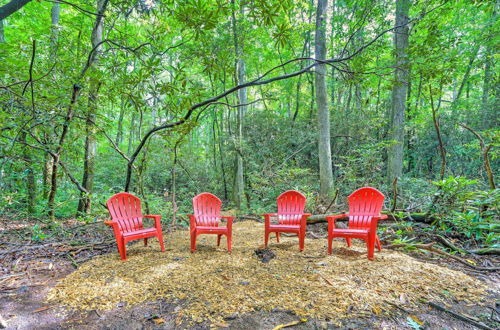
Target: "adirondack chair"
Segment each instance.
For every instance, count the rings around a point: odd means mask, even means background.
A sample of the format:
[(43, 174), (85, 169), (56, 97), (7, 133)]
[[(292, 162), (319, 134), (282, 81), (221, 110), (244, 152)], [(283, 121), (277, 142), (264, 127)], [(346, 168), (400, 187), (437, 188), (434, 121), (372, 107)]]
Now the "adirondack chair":
[[(192, 253), (196, 251), (196, 239), (199, 234), (217, 234), (217, 246), (220, 246), (221, 235), (225, 235), (227, 239), (227, 246), (228, 252), (231, 252), (232, 236), (232, 224), (235, 217), (225, 216), (220, 215), (222, 204), (221, 200), (213, 194), (204, 192), (192, 198), (194, 214), (187, 215), (190, 219), (191, 251)], [(220, 219), (226, 219), (228, 224), (224, 227), (219, 225)]]
[[(139, 198), (131, 194), (123, 192), (115, 195), (110, 198), (106, 204), (112, 220), (104, 223), (112, 227), (118, 246), (118, 250), (122, 260), (126, 260), (126, 243), (133, 240), (144, 239), (144, 245), (147, 245), (149, 237), (157, 237), (159, 241), (162, 253), (165, 251), (160, 220), (162, 215), (143, 215), (141, 211), (141, 202)], [(144, 228), (142, 218), (153, 218), (155, 222), (154, 228)]]
[[(267, 247), (270, 233), (275, 232), (277, 240), (279, 243), (280, 233), (284, 232), (289, 233), (296, 233), (299, 238), (299, 247), (300, 251), (303, 251), (306, 231), (306, 224), (307, 218), (312, 215), (304, 212), (306, 201), (306, 197), (297, 191), (290, 190), (281, 194), (277, 199), (277, 205), (278, 213), (269, 213), (263, 214), (265, 221), (265, 247)], [(278, 220), (278, 224), (271, 224), (271, 217), (275, 216)]]
[[(386, 215), (381, 215), (380, 212), (382, 210), (384, 199), (384, 195), (376, 189), (369, 187), (364, 187), (355, 191), (348, 197), (349, 209), (349, 214), (343, 214), (326, 217), (328, 224), (328, 254), (332, 254), (332, 240), (336, 237), (341, 237), (345, 238), (348, 246), (351, 247), (351, 238), (356, 238), (365, 240), (368, 251), (368, 259), (373, 261), (374, 255), (374, 248), (376, 243), (379, 253), (381, 250), (381, 245), (377, 233), (377, 224), (379, 220), (388, 218)], [(349, 217), (349, 225), (347, 229), (341, 229), (335, 228), (335, 220), (344, 217)]]

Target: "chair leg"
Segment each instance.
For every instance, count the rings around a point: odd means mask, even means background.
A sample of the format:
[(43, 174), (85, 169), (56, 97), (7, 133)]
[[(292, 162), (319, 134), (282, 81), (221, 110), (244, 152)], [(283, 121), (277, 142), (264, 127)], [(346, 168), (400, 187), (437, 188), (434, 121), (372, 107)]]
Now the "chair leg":
[(120, 255), (121, 256), (121, 260), (126, 260), (126, 243), (123, 241), (119, 243), (118, 242)]
[(223, 235), (219, 234), (217, 236), (217, 246), (220, 246), (221, 236)]
[(380, 253), (381, 250), (381, 244), (379, 239), (377, 235), (376, 240), (376, 242), (377, 248)]
[(161, 249), (162, 252), (165, 252), (164, 242), (162, 232), (159, 232), (157, 236)]
[(305, 233), (300, 233), (298, 234), (299, 238), (299, 250), (301, 251), (305, 250), (304, 249)]
[(278, 244), (280, 241), (280, 233), (278, 232), (276, 232), (276, 237)]
[(193, 232), (191, 234), (191, 251), (192, 253), (196, 251), (196, 234), (197, 233)]
[(230, 233), (226, 235), (227, 237), (227, 244), (228, 252), (231, 253), (232, 249), (232, 234)]
[(332, 249), (333, 237), (329, 237), (327, 238), (328, 242), (328, 254), (331, 255), (332, 253)]
[(366, 240), (368, 252), (368, 258), (369, 260), (373, 260), (374, 258), (375, 238), (369, 236)]
[(270, 232), (265, 231), (265, 236), (264, 243), (266, 249), (268, 245), (269, 233)]
[(144, 238), (144, 246), (148, 246), (148, 238)]
[(352, 246), (351, 239), (352, 238), (345, 238), (347, 243), (347, 246), (350, 247)]

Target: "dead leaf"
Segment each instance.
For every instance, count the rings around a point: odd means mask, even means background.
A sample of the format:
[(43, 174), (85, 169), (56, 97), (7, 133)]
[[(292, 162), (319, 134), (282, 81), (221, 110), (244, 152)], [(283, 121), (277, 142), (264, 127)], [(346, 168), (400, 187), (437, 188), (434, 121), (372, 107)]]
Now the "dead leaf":
[(229, 324), (222, 322), (217, 322), (219, 323), (214, 323), (214, 325), (220, 328), (225, 328), (229, 327)]
[(414, 315), (410, 315), (409, 317), (414, 321), (420, 325), (423, 325), (424, 323), (423, 321), (418, 318), (418, 317)]
[(228, 276), (222, 275), (221, 276), (224, 280), (228, 281), (231, 279), (227, 277)]
[(328, 279), (323, 277), (323, 278), (327, 284), (330, 284), (328, 285), (333, 286), (333, 282), (332, 281)]
[(165, 321), (163, 318), (162, 318), (153, 318), (153, 321), (158, 325), (166, 322)]
[(285, 324), (282, 324), (277, 326), (272, 330), (278, 330), (284, 328), (293, 326), (297, 325), (301, 323), (307, 322), (307, 318), (302, 318), (302, 319)]
[(45, 307), (41, 307), (33, 311), (32, 313), (36, 313), (44, 311), (51, 308), (53, 306), (43, 306)]

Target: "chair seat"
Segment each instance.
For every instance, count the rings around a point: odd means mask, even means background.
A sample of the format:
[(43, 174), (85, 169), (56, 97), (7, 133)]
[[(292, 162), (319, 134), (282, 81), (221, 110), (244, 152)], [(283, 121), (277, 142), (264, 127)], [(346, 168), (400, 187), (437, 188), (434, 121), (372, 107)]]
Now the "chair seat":
[(333, 229), (333, 233), (336, 234), (355, 235), (366, 235), (370, 232), (369, 231), (368, 229)]
[(215, 226), (196, 226), (196, 230), (200, 230), (215, 231), (226, 231), (227, 229), (227, 227)]
[(268, 227), (271, 229), (275, 229), (292, 230), (298, 230), (300, 229), (300, 225), (286, 225), (280, 224), (274, 225), (272, 224)]
[(149, 228), (133, 231), (125, 232), (123, 233), (123, 237), (138, 236), (140, 236), (150, 234), (156, 234), (157, 230), (153, 227), (154, 228)]

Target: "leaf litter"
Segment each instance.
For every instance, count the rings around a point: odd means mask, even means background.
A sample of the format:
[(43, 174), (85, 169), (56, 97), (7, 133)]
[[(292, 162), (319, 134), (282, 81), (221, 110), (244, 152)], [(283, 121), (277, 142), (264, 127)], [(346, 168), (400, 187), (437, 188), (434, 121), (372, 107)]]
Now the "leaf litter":
[(345, 248), (345, 241), (334, 241), (333, 256), (327, 256), (326, 239), (306, 239), (305, 252), (298, 252), (298, 241), (296, 237), (281, 236), (281, 243), (276, 243), (274, 236), (269, 246), (275, 257), (266, 264), (255, 254), (255, 248), (263, 248), (264, 228), (260, 222), (244, 221), (233, 224), (233, 247), (231, 255), (227, 252), (224, 237), (220, 247), (216, 247), (216, 235), (203, 235), (198, 237), (197, 252), (190, 254), (189, 232), (184, 230), (164, 235), (167, 251), (161, 254), (157, 241), (152, 239), (147, 247), (140, 241), (128, 247), (128, 261), (121, 261), (117, 253), (98, 256), (84, 264), (57, 284), (48, 294), (48, 300), (71, 308), (87, 310), (111, 310), (119, 305), (128, 307), (149, 300), (164, 298), (174, 303), (181, 301), (185, 308), (179, 313), (195, 322), (209, 321), (220, 324), (227, 317), (259, 310), (288, 310), (299, 316), (305, 316), (336, 321), (356, 315), (389, 313), (404, 299), (405, 306), (415, 305), (424, 300), (443, 300), (445, 291), (457, 300), (476, 304), (485, 298), (487, 286), (480, 281), (461, 272), (437, 265), (419, 261), (408, 255), (395, 251), (383, 250), (375, 255), (375, 260), (371, 262), (366, 259), (366, 246), (361, 242), (355, 242), (352, 248)]

